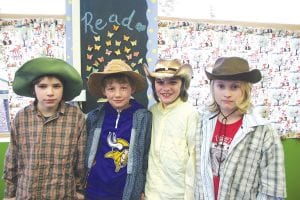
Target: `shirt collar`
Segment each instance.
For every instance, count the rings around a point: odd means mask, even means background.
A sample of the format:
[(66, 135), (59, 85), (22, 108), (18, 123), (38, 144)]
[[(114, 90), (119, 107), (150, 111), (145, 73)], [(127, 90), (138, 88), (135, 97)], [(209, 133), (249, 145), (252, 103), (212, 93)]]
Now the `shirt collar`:
[[(60, 103), (56, 112), (58, 114), (64, 114), (66, 109), (66, 103), (62, 100)], [(38, 111), (36, 106), (34, 102), (32, 102), (29, 107), (30, 110), (34, 113), (38, 115), (40, 115), (40, 113)]]
[(184, 103), (179, 96), (174, 102), (170, 104), (165, 107), (164, 108), (162, 102), (159, 102), (159, 103), (158, 107), (159, 111), (163, 112), (167, 112), (173, 109), (179, 105)]

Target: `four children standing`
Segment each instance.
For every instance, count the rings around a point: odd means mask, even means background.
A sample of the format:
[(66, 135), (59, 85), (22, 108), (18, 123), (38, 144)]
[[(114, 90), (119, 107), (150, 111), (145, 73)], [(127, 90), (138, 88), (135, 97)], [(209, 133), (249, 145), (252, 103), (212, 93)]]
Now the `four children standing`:
[(286, 197), (285, 184), (284, 159), (281, 142), (268, 123), (254, 114), (251, 108), (251, 85), (261, 80), (260, 70), (250, 70), (248, 63), (245, 59), (237, 57), (222, 57), (217, 60), (212, 71), (205, 71), (211, 83), (212, 104), (201, 115), (188, 101), (188, 90), (193, 75), (192, 67), (177, 60), (160, 60), (156, 63), (154, 73), (145, 69), (152, 86), (156, 103), (148, 110), (132, 98), (132, 94), (147, 88), (147, 82), (145, 78), (132, 70), (124, 61), (117, 59), (110, 61), (105, 67), (103, 72), (92, 73), (88, 80), (88, 88), (93, 96), (107, 100), (88, 113), (85, 124), (83, 113), (76, 107), (68, 105), (62, 100), (70, 100), (79, 94), (83, 83), (75, 70), (66, 63), (58, 59), (40, 58), (25, 63), (16, 74), (13, 90), (19, 95), (35, 97), (35, 102), (18, 113), (12, 125), (11, 142), (7, 152), (4, 174), (6, 182), (6, 199), (79, 199), (84, 198), (90, 200), (179, 200), (206, 199), (210, 200), (245, 199), (282, 199)]

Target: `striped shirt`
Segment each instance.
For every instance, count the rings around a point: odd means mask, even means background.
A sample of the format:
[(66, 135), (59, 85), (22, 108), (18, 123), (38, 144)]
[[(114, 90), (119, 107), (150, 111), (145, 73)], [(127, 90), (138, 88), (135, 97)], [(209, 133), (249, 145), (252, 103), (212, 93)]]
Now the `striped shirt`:
[(5, 198), (15, 197), (22, 200), (31, 199), (53, 199), (57, 200), (62, 199), (76, 199), (76, 192), (83, 192), (85, 174), (84, 165), (84, 150), (86, 139), (85, 117), (78, 107), (62, 102), (56, 114), (51, 117), (46, 119), (38, 112), (33, 104), (26, 107), (18, 112), (12, 124), (11, 133), (11, 141), (6, 154), (4, 177), (6, 183)]

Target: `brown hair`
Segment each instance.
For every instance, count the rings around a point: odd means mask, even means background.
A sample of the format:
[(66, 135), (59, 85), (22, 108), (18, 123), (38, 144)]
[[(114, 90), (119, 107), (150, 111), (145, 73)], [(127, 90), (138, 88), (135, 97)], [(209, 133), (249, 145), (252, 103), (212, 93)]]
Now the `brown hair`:
[(111, 83), (111, 82), (115, 80), (117, 82), (121, 84), (124, 83), (129, 83), (132, 88), (135, 88), (135, 84), (133, 80), (128, 76), (125, 74), (121, 73), (117, 73), (115, 74), (110, 74), (104, 77), (101, 82), (101, 90), (104, 90), (107, 85)]
[[(187, 89), (188, 91), (187, 84), (184, 82), (187, 80), (181, 77), (175, 77), (177, 76), (171, 78), (180, 79), (182, 81), (179, 97), (182, 101), (186, 102), (188, 99), (188, 94)], [(155, 102), (159, 102), (159, 99), (155, 91), (155, 79), (157, 78), (153, 78), (151, 77), (150, 79), (153, 93), (154, 99), (157, 101)]]

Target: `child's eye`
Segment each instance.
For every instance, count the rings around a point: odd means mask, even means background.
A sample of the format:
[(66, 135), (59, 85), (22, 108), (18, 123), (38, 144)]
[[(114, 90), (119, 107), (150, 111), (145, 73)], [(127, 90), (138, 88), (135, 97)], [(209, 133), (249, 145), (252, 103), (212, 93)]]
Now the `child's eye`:
[(64, 87), (60, 84), (57, 84), (53, 86), (54, 88), (58, 89)]
[(40, 85), (37, 85), (37, 87), (43, 89), (47, 88), (47, 85), (42, 84), (38, 84)]
[(171, 80), (170, 83), (171, 85), (175, 85), (179, 82), (176, 80)]
[(217, 87), (221, 89), (223, 89), (225, 87), (224, 84), (217, 84)]
[(160, 85), (164, 84), (164, 81), (159, 79), (155, 80), (155, 84), (156, 83)]
[(240, 86), (239, 84), (234, 84), (230, 87), (234, 90), (235, 90), (241, 87)]

